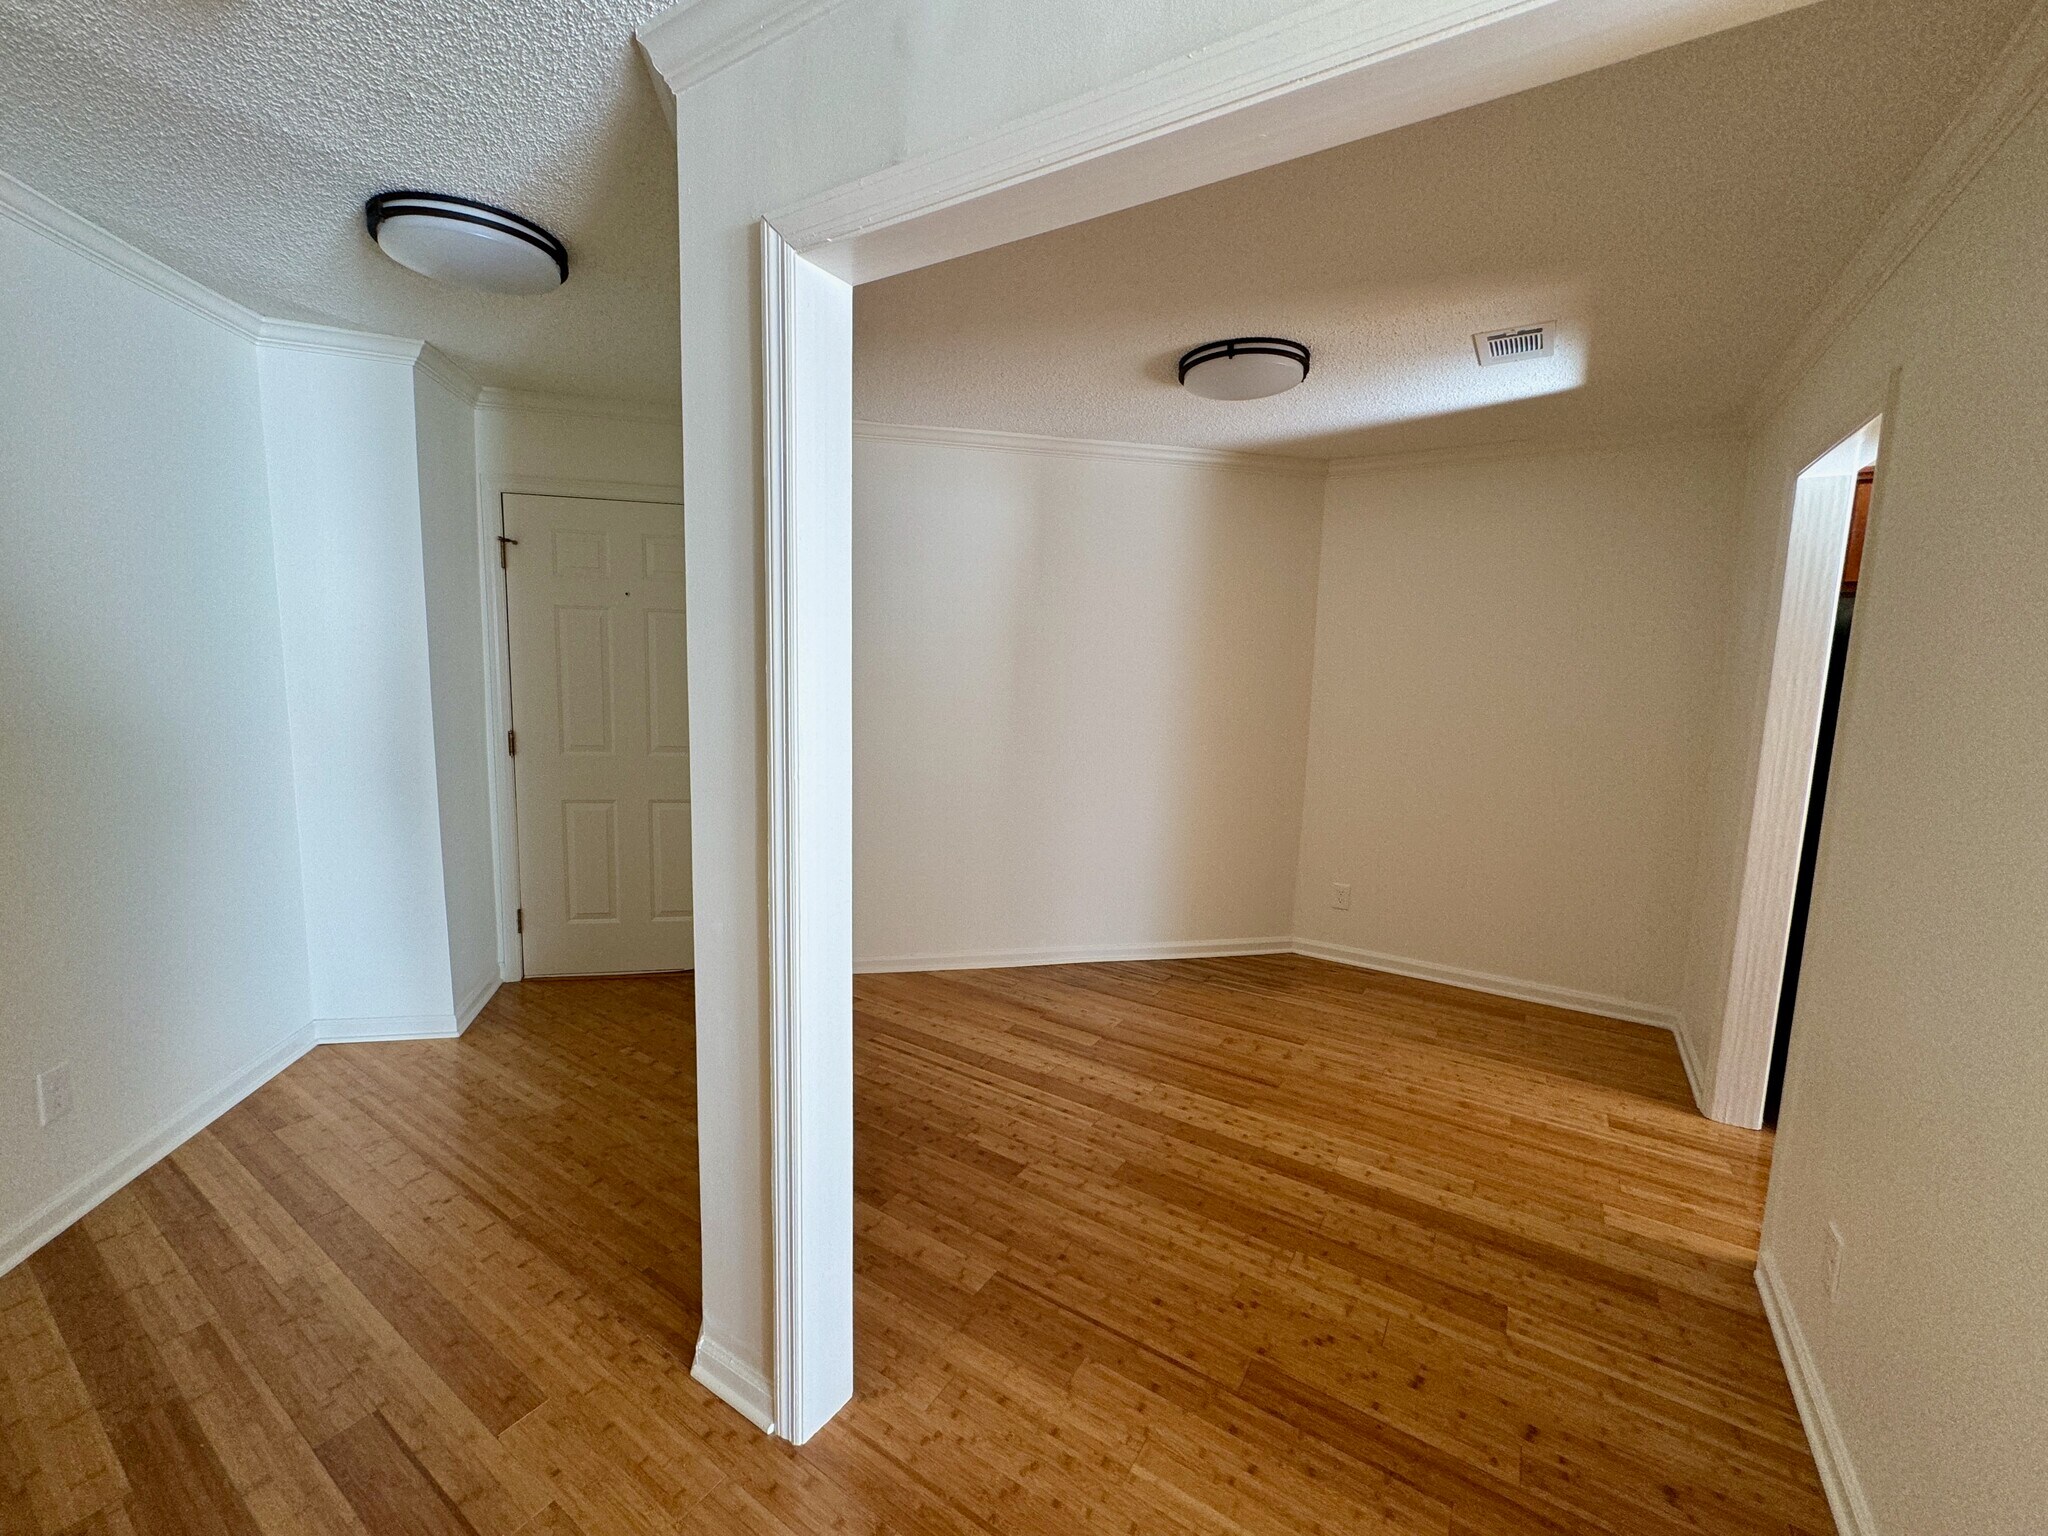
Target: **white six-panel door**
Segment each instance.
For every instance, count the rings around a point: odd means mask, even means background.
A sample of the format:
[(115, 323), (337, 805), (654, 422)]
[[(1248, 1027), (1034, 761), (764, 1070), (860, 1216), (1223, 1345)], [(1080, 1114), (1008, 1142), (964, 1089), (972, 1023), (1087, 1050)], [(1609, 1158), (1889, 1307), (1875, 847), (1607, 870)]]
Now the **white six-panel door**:
[(683, 548), (680, 507), (662, 503), (508, 494), (503, 497), (506, 574), (524, 971), (529, 976), (614, 974), (682, 970), (693, 963)]

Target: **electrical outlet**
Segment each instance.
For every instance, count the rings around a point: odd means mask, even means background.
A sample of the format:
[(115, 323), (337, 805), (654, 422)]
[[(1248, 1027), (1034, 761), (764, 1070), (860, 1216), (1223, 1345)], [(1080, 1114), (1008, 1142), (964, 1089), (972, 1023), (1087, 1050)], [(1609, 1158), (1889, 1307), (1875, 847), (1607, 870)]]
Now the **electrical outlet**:
[(1845, 1240), (1838, 1226), (1832, 1220), (1827, 1224), (1828, 1242), (1825, 1266), (1825, 1279), (1829, 1300), (1833, 1301), (1838, 1293), (1845, 1247)]
[(1349, 910), (1351, 905), (1352, 886), (1348, 883), (1339, 882), (1332, 885), (1331, 906), (1337, 910)]
[(66, 1062), (37, 1075), (36, 1090), (39, 1124), (45, 1127), (70, 1113), (73, 1101), (69, 1066)]

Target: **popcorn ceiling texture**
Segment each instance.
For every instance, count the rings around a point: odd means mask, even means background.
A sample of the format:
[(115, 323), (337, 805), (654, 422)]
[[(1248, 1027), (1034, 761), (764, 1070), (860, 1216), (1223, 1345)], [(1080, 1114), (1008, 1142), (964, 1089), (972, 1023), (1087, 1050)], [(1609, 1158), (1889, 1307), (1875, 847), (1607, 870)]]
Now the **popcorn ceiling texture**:
[[(673, 144), (631, 34), (664, 0), (415, 0), (16, 0), (0, 9), (0, 168), (211, 288), (271, 317), (341, 325), (431, 340), (487, 384), (655, 401), (677, 397), (678, 342)], [(554, 229), (570, 247), (572, 280), (552, 296), (495, 298), (434, 284), (382, 258), (363, 230), (361, 204), (371, 192), (402, 185), (444, 190), (507, 205)]]
[[(861, 288), (856, 295), (856, 408), (868, 420), (1323, 456), (1700, 428), (1737, 422), (1764, 377), (1982, 76), (2027, 6), (2023, 0), (1824, 0), (1801, 10), (1210, 187)], [(1174, 388), (1174, 359), (1193, 343), (1248, 332), (1296, 336), (1314, 349), (1313, 372), (1303, 387), (1267, 401), (1219, 404)], [(1470, 334), (1524, 322), (1562, 322), (1567, 356), (1481, 370)]]

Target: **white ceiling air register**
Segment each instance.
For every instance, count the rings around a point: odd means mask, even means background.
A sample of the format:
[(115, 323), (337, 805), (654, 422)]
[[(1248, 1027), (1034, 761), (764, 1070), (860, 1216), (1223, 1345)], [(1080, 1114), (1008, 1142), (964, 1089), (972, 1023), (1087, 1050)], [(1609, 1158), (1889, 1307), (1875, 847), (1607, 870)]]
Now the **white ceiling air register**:
[(1179, 382), (1192, 393), (1213, 400), (1239, 401), (1271, 397), (1296, 387), (1307, 377), (1310, 365), (1310, 349), (1298, 342), (1278, 337), (1241, 337), (1205, 343), (1189, 350), (1178, 361)]
[(567, 280), (568, 256), (562, 241), (540, 225), (511, 211), (457, 196), (397, 189), (372, 196), (364, 206), (368, 232), (385, 254), (404, 267), (432, 279), (500, 294), (530, 296), (550, 292)]
[(1553, 328), (1547, 324), (1534, 324), (1475, 334), (1473, 339), (1478, 362), (1482, 367), (1553, 355)]

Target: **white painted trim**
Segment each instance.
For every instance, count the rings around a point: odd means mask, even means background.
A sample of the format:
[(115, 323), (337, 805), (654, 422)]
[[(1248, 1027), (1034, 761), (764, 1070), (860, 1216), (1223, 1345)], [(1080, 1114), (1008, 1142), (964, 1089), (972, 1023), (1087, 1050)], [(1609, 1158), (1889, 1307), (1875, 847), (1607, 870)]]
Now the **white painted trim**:
[(1749, 411), (1752, 426), (1773, 414), (1838, 336), (1873, 300), (2048, 91), (2048, 0), (2037, 0), (1963, 110), (1925, 156), (1868, 239), (1839, 274), (1815, 311), (1759, 388)]
[(423, 344), (414, 367), (436, 381), (452, 396), (468, 408), (475, 409), (482, 390), (476, 379), (439, 349), (429, 344)]
[(248, 340), (256, 339), (263, 321), (256, 313), (218, 294), (94, 224), (55, 203), (13, 177), (0, 172), (0, 216), (8, 217), (103, 267)]
[(1772, 1251), (1766, 1247), (1759, 1254), (1755, 1277), (1764, 1308), (1840, 1536), (1878, 1536), (1878, 1527), (1862, 1488), (1847, 1442), (1829, 1399), (1826, 1388)]
[[(491, 807), (492, 844), (496, 882), (496, 920), (500, 980), (510, 983), (524, 978), (523, 955), (517, 919), (521, 898), (514, 764), (502, 747), (512, 720), (507, 570), (500, 565), (497, 538), (504, 530), (503, 496), (510, 494), (537, 495), (681, 505), (681, 487), (675, 484), (488, 474), (478, 462), (477, 552), (485, 610), (487, 784)], [(478, 409), (524, 410), (525, 405), (488, 405), (480, 399)]]
[(1701, 1115), (1711, 1118), (1707, 1080), (1700, 1063), (1687, 1021), (1682, 1015), (1674, 1015), (1669, 1027), (1673, 1033), (1682, 1065), (1695, 1106)]
[(411, 365), (419, 361), (426, 344), (417, 340), (309, 323), (264, 319), (259, 324), (256, 338), (260, 344), (277, 348), (382, 360)]
[(1288, 936), (1249, 939), (1177, 941), (988, 952), (963, 952), (857, 959), (853, 965), (857, 975), (958, 970), (1006, 969), (1037, 966), (1152, 961), (1176, 959), (1234, 957), (1293, 953), (1297, 942)]
[(775, 1434), (773, 1395), (766, 1379), (746, 1364), (738, 1355), (715, 1340), (707, 1333), (700, 1333), (691, 1369), (692, 1377), (765, 1433)]
[(855, 440), (903, 443), (1083, 459), (1118, 460), (1238, 469), (1322, 480), (1328, 467), (1325, 460), (1277, 454), (1066, 438), (986, 430), (855, 421)]
[(684, 0), (644, 25), (636, 36), (657, 76), (676, 94), (733, 65), (836, 8), (844, 0)]
[(1539, 441), (1514, 441), (1449, 448), (1362, 455), (1330, 460), (1328, 470), (1330, 479), (1358, 477), (1382, 471), (1555, 457), (1607, 455), (1652, 448), (1696, 444), (1738, 445), (1746, 439), (1747, 432), (1733, 428), (1683, 430)]
[(436, 1015), (340, 1018), (323, 1018), (312, 1021), (318, 1044), (338, 1043), (409, 1041), (456, 1038), (462, 1032), (455, 1013)]
[[(1287, 161), (1798, 7), (1802, 0), (1468, 0), (1446, 21), (1437, 8), (1396, 1), (1319, 0), (1083, 95), (1064, 100), (962, 143), (896, 165), (768, 214), (789, 242), (812, 260), (852, 281), (870, 281)], [(672, 37), (707, 0), (640, 29), (650, 60), (675, 93), (705, 77)], [(788, 0), (725, 0), (723, 12), (781, 15)], [(715, 63), (720, 69), (773, 40), (766, 37)], [(782, 36), (830, 7), (819, 5), (773, 35)]]
[(489, 977), (480, 982), (457, 1008), (455, 1015), (455, 1032), (458, 1036), (465, 1032), (503, 984), (498, 977)]
[(1297, 937), (1292, 946), (1298, 954), (1361, 968), (1444, 984), (1506, 998), (1651, 1026), (1677, 1032), (1677, 1014), (1670, 1008), (1531, 981)]
[(306, 1054), (317, 1043), (314, 1029), (307, 1025), (220, 1085), (204, 1092), (152, 1130), (148, 1130), (0, 1235), (0, 1274), (5, 1274), (47, 1242)]
[(1796, 888), (1803, 848), (1825, 687), (1857, 471), (1815, 473), (1817, 462), (1794, 475), (1776, 622), (1773, 632), (1762, 730), (1752, 779), (1734, 926), (1708, 1115), (1719, 1122), (1755, 1129), (1763, 1124)]
[(638, 422), (672, 423), (680, 431), (680, 404), (674, 403), (589, 397), (486, 386), (477, 391), (477, 408), (485, 410), (563, 415)]

